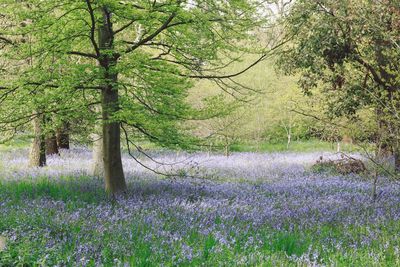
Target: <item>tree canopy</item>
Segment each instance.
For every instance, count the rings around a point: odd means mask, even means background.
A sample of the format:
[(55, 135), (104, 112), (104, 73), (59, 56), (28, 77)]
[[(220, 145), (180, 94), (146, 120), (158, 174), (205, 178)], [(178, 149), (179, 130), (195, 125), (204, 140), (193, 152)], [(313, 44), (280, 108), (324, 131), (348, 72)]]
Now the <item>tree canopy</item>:
[[(115, 192), (125, 188), (120, 157), (120, 127), (127, 132), (126, 136), (139, 135), (164, 146), (182, 146), (187, 148), (194, 144), (181, 121), (213, 116), (221, 111), (214, 100), (200, 109), (194, 108), (185, 100), (194, 79), (210, 79), (224, 91), (234, 95), (242, 88), (231, 79), (236, 75), (224, 72), (225, 67), (238, 60), (238, 54), (250, 51), (249, 42), (255, 38), (254, 30), (264, 22), (257, 14), (261, 5), (255, 1), (137, 1), (133, 2), (109, 0), (101, 1), (6, 1), (2, 2), (2, 20), (9, 22), (0, 34), (13, 45), (3, 56), (11, 68), (2, 74), (2, 100), (0, 125), (6, 130), (14, 130), (32, 120), (47, 121), (49, 116), (55, 121), (69, 120), (76, 118), (89, 125), (101, 118), (103, 129), (104, 158), (110, 158), (111, 162), (106, 161), (106, 178), (108, 190)], [(257, 48), (252, 45), (251, 51), (262, 52), (261, 47)], [(265, 56), (260, 54), (259, 61)], [(36, 127), (37, 132), (44, 131)]]
[(346, 0), (336, 1), (300, 1), (295, 2), (286, 20), (287, 28), (295, 37), (282, 54), (280, 62), (282, 68), (288, 73), (300, 73), (299, 86), (307, 93), (312, 93), (317, 88), (322, 88), (325, 96), (326, 112), (331, 117), (346, 116), (360, 121), (360, 111), (373, 108), (378, 125), (376, 133), (385, 145), (390, 145), (395, 152), (399, 150), (399, 127), (398, 123), (400, 76), (399, 77), (400, 48), (399, 27), (400, 5), (399, 1), (353, 1)]

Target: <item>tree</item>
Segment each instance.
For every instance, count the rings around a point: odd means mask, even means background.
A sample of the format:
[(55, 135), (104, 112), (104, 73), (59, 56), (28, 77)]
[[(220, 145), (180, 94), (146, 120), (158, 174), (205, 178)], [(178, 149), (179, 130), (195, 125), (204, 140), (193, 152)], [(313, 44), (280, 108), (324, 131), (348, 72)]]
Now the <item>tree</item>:
[(46, 165), (46, 146), (45, 135), (41, 126), (42, 126), (43, 122), (43, 115), (35, 117), (32, 121), (34, 132), (34, 138), (32, 143), (30, 152), (29, 157), (29, 166), (32, 167), (42, 167)]
[(69, 122), (63, 121), (61, 122), (61, 126), (58, 127), (56, 131), (56, 136), (57, 146), (61, 149), (70, 149), (70, 134), (71, 126)]
[(231, 146), (239, 140), (241, 134), (243, 134), (243, 128), (245, 124), (244, 118), (248, 117), (243, 110), (239, 109), (229, 113), (227, 115), (212, 119), (207, 126), (209, 128), (210, 136), (211, 137), (216, 140), (217, 144), (222, 145), (223, 147), (225, 156), (229, 158), (231, 151)]
[(57, 138), (55, 132), (54, 133), (53, 131), (49, 133), (45, 140), (46, 145), (45, 146), (45, 150), (47, 155), (58, 155), (59, 153), (58, 145), (57, 142)]
[[(399, 158), (399, 128), (398, 112), (400, 92), (399, 66), (400, 52), (398, 48), (400, 43), (399, 25), (400, 11), (400, 3), (396, 1), (351, 1), (347, 0), (335, 1), (305, 1), (301, 0), (294, 3), (289, 14), (286, 18), (287, 30), (295, 36), (294, 40), (287, 46), (281, 57), (280, 66), (292, 74), (299, 72), (301, 76), (299, 83), (305, 93), (312, 93), (315, 88), (322, 87), (326, 98), (327, 112), (331, 118), (341, 116), (345, 116), (360, 121), (360, 112), (370, 108), (375, 109), (378, 127), (376, 142), (392, 149), (396, 158)], [(396, 168), (400, 169), (400, 161), (396, 160)]]
[[(258, 2), (242, 0), (228, 2), (215, 0), (199, 1), (136, 1), (96, 0), (76, 1), (32, 0), (21, 2), (7, 0), (2, 3), (4, 14), (15, 22), (30, 21), (23, 27), (16, 23), (11, 29), (4, 32), (4, 36), (34, 36), (34, 43), (19, 45), (10, 56), (22, 61), (29, 55), (34, 55), (35, 60), (30, 67), (13, 73), (4, 86), (7, 92), (16, 89), (7, 99), (10, 104), (18, 106), (19, 112), (13, 115), (14, 121), (23, 122), (29, 110), (39, 105), (41, 110), (33, 113), (35, 117), (43, 113), (61, 116), (84, 117), (91, 122), (100, 118), (102, 126), (103, 153), (106, 191), (115, 194), (123, 192), (126, 188), (121, 158), (121, 125), (132, 135), (139, 134), (163, 146), (191, 147), (195, 141), (182, 126), (182, 121), (216, 114), (209, 109), (192, 108), (185, 100), (194, 79), (209, 79), (219, 84), (224, 91), (235, 93), (239, 88), (229, 86), (233, 78), (266, 57), (262, 54), (258, 60), (239, 73), (231, 74), (224, 73), (224, 67), (238, 60), (237, 53), (248, 52), (248, 40), (253, 38), (252, 30), (263, 22), (256, 19)], [(35, 104), (24, 108), (22, 102), (31, 98)], [(97, 116), (95, 106), (101, 104), (101, 116)], [(11, 125), (3, 116), (3, 125)], [(10, 99), (13, 94), (20, 100)]]

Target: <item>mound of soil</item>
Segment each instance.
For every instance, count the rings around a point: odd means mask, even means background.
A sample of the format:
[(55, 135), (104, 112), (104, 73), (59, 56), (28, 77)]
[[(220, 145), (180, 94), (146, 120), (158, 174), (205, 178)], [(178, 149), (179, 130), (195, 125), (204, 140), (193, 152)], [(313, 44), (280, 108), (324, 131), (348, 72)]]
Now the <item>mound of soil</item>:
[(346, 156), (342, 155), (342, 158), (337, 160), (324, 160), (321, 156), (312, 167), (315, 170), (333, 170), (341, 174), (345, 175), (353, 173), (358, 174), (363, 172), (367, 170), (364, 164), (361, 160)]

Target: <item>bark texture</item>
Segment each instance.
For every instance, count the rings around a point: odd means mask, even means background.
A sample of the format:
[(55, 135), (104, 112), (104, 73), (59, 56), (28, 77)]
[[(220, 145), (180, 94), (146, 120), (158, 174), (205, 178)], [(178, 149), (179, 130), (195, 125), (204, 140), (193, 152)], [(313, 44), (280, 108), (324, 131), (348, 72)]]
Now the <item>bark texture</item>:
[(57, 139), (57, 144), (60, 149), (70, 149), (70, 138), (69, 134), (70, 130), (70, 125), (68, 122), (64, 122), (62, 126), (57, 130), (57, 135), (56, 133)]
[[(91, 174), (94, 176), (99, 177), (103, 177), (104, 175), (103, 151), (103, 142), (102, 137), (99, 133), (94, 133), (90, 135), (93, 142), (93, 161), (91, 170)], [(97, 132), (102, 131), (102, 127), (100, 126), (95, 128), (100, 128), (100, 130), (95, 132)]]
[(118, 111), (118, 100), (117, 73), (115, 69), (117, 62), (117, 55), (109, 52), (113, 50), (113, 34), (111, 22), (111, 15), (106, 8), (102, 8), (102, 23), (99, 28), (99, 46), (101, 50), (107, 49), (108, 53), (102, 54), (100, 58), (100, 64), (104, 72), (104, 85), (101, 94), (102, 117), (103, 153), (104, 171), (105, 187), (106, 191), (114, 195), (126, 191), (126, 184), (122, 164), (120, 144), (120, 126), (119, 122), (113, 119), (113, 114)]
[(29, 167), (42, 167), (46, 165), (45, 141), (45, 137), (42, 128), (43, 118), (41, 117), (36, 117), (32, 120), (34, 133), (34, 138), (31, 147), (29, 157)]
[(394, 167), (397, 173), (398, 171), (400, 174), (400, 153), (399, 151), (395, 151), (394, 154)]
[(103, 120), (103, 153), (104, 169), (105, 185), (106, 191), (113, 193), (119, 193), (126, 190), (126, 186), (122, 163), (120, 145), (120, 126), (118, 122), (110, 121), (110, 115), (115, 111), (116, 105), (118, 102), (118, 91), (111, 88), (102, 91), (102, 100), (103, 110), (102, 114)]
[(51, 132), (46, 138), (45, 142), (46, 148), (45, 147), (46, 153), (46, 155), (59, 155), (59, 151), (57, 141), (56, 134), (53, 132)]

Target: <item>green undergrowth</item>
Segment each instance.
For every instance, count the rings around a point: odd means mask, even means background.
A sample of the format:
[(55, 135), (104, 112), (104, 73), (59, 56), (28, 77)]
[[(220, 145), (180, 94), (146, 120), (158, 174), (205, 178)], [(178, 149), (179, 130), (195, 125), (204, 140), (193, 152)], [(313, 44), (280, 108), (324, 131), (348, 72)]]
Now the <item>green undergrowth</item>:
[(67, 202), (82, 201), (80, 202), (95, 203), (107, 199), (107, 197), (102, 186), (102, 181), (100, 181), (95, 178), (82, 176), (83, 177), (63, 177), (55, 179), (44, 177), (27, 178), (22, 180), (4, 180), (0, 179), (0, 199), (7, 199), (12, 201), (21, 202), (34, 199), (49, 198)]
[[(112, 224), (99, 218), (94, 208), (89, 208), (87, 213), (82, 213), (74, 219), (69, 219), (76, 213), (89, 206), (105, 205), (109, 201), (104, 193), (100, 182), (93, 185), (91, 179), (87, 177), (76, 179), (65, 177), (55, 180), (43, 178), (29, 179), (17, 182), (4, 181), (0, 183), (0, 200), (3, 204), (0, 208), (0, 235), (7, 233), (15, 238), (7, 241), (7, 248), (0, 252), (0, 266), (75, 266), (79, 259), (79, 251), (85, 249), (85, 245), (94, 250), (92, 255), (101, 255), (101, 263), (105, 266), (289, 266), (305, 266), (314, 264), (333, 266), (399, 266), (400, 221), (390, 221), (383, 224), (368, 224), (364, 226), (358, 226), (342, 224), (325, 224), (302, 228), (297, 227), (295, 222), (290, 226), (277, 229), (267, 223), (256, 227), (249, 226), (252, 222), (242, 221), (225, 221), (220, 217), (216, 217), (214, 222), (217, 226), (208, 233), (202, 232), (195, 228), (191, 229), (184, 238), (171, 241), (158, 236), (158, 231), (173, 234), (184, 226), (176, 215), (184, 210), (166, 210), (161, 213), (151, 214), (158, 218), (162, 225), (155, 225), (147, 222), (143, 212), (150, 212), (139, 210), (131, 216)], [(224, 226), (240, 230), (232, 231), (230, 238), (235, 239), (234, 246), (226, 246), (218, 237), (218, 233)], [(47, 199), (61, 202), (62, 212), (59, 205), (54, 204), (44, 207), (39, 203), (32, 202)], [(82, 265), (95, 266), (99, 263), (90, 258), (82, 259)], [(365, 243), (364, 236), (371, 231), (376, 232), (375, 238)], [(261, 239), (262, 243), (250, 242)], [(190, 247), (190, 254), (185, 247)]]
[[(331, 143), (317, 140), (305, 140), (303, 141), (293, 141), (288, 148), (287, 143), (283, 142), (263, 142), (258, 144), (249, 142), (238, 143), (231, 145), (231, 150), (237, 152), (292, 152), (315, 152), (320, 151), (337, 152), (336, 144)], [(354, 145), (348, 144), (342, 144), (341, 148), (343, 152), (354, 152), (359, 149)]]

